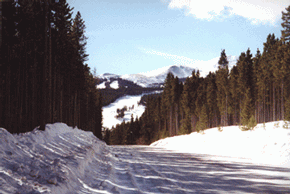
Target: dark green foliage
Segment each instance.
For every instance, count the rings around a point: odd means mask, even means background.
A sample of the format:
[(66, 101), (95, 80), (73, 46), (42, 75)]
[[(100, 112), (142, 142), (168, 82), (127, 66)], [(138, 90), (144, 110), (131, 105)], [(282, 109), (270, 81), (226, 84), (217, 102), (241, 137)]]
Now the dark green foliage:
[(285, 7), (286, 11), (284, 12), (282, 12), (282, 17), (283, 23), (282, 21), (281, 25), (283, 28), (282, 33), (281, 31), (282, 36), (282, 38), (281, 36), (283, 42), (289, 42), (290, 40), (290, 7), (289, 5), (286, 9)]
[(217, 92), (217, 104), (219, 108), (219, 111), (221, 115), (221, 125), (225, 126), (229, 124), (228, 116), (229, 100), (229, 73), (227, 56), (226, 55), (225, 50), (222, 50), (220, 58), (218, 64), (219, 62), (218, 71), (215, 73), (217, 74), (216, 78)]
[(127, 111), (127, 106), (126, 106), (121, 109), (117, 109), (117, 115), (114, 117), (119, 118), (123, 118), (125, 115), (125, 111)]
[(247, 123), (244, 124), (241, 128), (243, 131), (252, 130), (256, 127), (257, 123), (253, 115), (251, 117), (247, 122)]
[(208, 128), (208, 119), (207, 112), (205, 104), (203, 104), (200, 114), (198, 124), (197, 132), (198, 130), (198, 132), (201, 131), (206, 130), (204, 129)]
[(33, 129), (38, 126), (43, 130), (46, 123), (63, 122), (71, 126), (77, 126), (82, 129), (92, 131), (97, 137), (101, 137), (102, 119), (101, 107), (102, 102), (100, 92), (96, 90), (95, 85), (96, 81), (91, 74), (87, 64), (83, 64), (87, 57), (85, 51), (86, 39), (84, 35), (85, 26), (80, 14), (78, 13), (73, 21), (72, 16), (72, 10), (66, 2), (66, 0), (52, 1), (17, 1), (17, 5), (13, 0), (3, 2), (3, 43), (0, 50), (5, 52), (1, 59), (0, 72), (0, 125), (13, 133), (25, 132)]

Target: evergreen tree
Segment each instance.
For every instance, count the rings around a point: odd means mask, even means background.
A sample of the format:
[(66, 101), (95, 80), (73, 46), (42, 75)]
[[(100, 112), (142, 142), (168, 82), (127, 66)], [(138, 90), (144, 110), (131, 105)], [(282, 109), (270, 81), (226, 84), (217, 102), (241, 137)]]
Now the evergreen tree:
[(225, 50), (222, 50), (220, 58), (218, 64), (219, 64), (218, 68), (216, 81), (217, 89), (217, 97), (218, 105), (221, 116), (221, 125), (225, 126), (228, 125), (228, 112), (229, 98), (228, 81), (229, 73), (228, 66), (228, 62)]
[(208, 128), (208, 119), (206, 106), (207, 105), (203, 104), (201, 110), (199, 119), (199, 123), (198, 127), (199, 125), (198, 131), (202, 131), (207, 128)]
[(88, 55), (85, 52), (85, 50), (87, 42), (86, 43), (87, 38), (85, 35), (85, 28), (86, 28), (83, 20), (81, 16), (80, 12), (77, 12), (73, 22), (72, 31), (73, 40), (77, 51), (79, 59), (82, 63), (87, 60)]
[(6, 54), (1, 58), (0, 71), (0, 123), (12, 133), (17, 133), (29, 131), (40, 125), (43, 130), (46, 123), (63, 122), (71, 126), (77, 126), (85, 130), (92, 130), (96, 136), (101, 138), (102, 118), (100, 93), (96, 90), (95, 85), (96, 81), (91, 74), (87, 64), (83, 63), (87, 56), (85, 53), (85, 41), (84, 34), (76, 35), (80, 32), (84, 33), (84, 25), (77, 25), (77, 23), (84, 24), (78, 13), (74, 28), (72, 25), (72, 9), (67, 5), (66, 0), (52, 1), (27, 1), (17, 1), (17, 5), (14, 1), (5, 1), (3, 4), (3, 33), (4, 40), (0, 50)]
[(253, 59), (253, 78), (254, 84), (255, 102), (255, 117), (258, 122), (260, 122), (261, 118), (261, 110), (262, 110), (261, 106), (263, 98), (262, 94), (259, 89), (259, 84), (262, 79), (261, 75), (263, 77), (260, 65), (261, 58), (261, 54), (258, 48), (257, 51), (257, 52), (254, 58)]
[(238, 67), (235, 65), (231, 68), (229, 82), (229, 87), (231, 99), (231, 109), (230, 114), (233, 115), (233, 124), (238, 124), (240, 121), (240, 117), (239, 119), (240, 113), (240, 102), (239, 104), (240, 98), (240, 93), (238, 85), (238, 81), (239, 77)]
[[(237, 63), (238, 73), (238, 80), (237, 78), (238, 84), (239, 103), (240, 105), (240, 114), (242, 123), (246, 122), (244, 121), (250, 118), (243, 116), (245, 114), (254, 115), (254, 93), (253, 72), (253, 68), (252, 53), (251, 55), (249, 48), (246, 53), (242, 52)], [(245, 111), (249, 111), (246, 114)]]
[(283, 23), (282, 21), (281, 25), (283, 28), (282, 32), (281, 30), (282, 37), (282, 41), (285, 42), (289, 42), (290, 38), (290, 7), (289, 5), (286, 9), (285, 7), (286, 11), (287, 12), (283, 12), (282, 10), (282, 17)]
[(206, 93), (206, 101), (208, 108), (209, 123), (209, 127), (213, 127), (218, 125), (219, 111), (217, 105), (217, 93), (216, 78), (216, 74), (210, 72), (206, 78), (207, 82)]

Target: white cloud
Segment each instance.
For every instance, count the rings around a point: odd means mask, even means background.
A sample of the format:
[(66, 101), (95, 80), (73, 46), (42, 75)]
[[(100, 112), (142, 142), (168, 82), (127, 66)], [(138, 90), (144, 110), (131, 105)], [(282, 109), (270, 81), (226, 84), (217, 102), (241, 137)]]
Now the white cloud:
[(165, 59), (169, 59), (175, 62), (174, 63), (174, 64), (179, 65), (187, 65), (187, 66), (194, 63), (196, 61), (192, 59), (187, 57), (175, 55), (161, 52), (149, 49), (142, 48), (138, 48), (148, 54), (158, 55), (164, 57)]
[(185, 9), (187, 15), (192, 15), (199, 19), (211, 20), (217, 17), (232, 15), (232, 14), (241, 16), (246, 18), (250, 20), (252, 24), (265, 23), (275, 24), (276, 21), (281, 18), (281, 12), (286, 10), (284, 9), (290, 5), (289, 0), (217, 0), (170, 0), (168, 7), (171, 9)]
[[(207, 61), (197, 60), (192, 59), (184, 56), (180, 56), (166, 53), (161, 52), (150, 49), (143, 48), (139, 47), (139, 51), (140, 50), (148, 54), (156, 55), (164, 57), (166, 59), (172, 60), (175, 66), (176, 65), (180, 65), (189, 67), (193, 68), (198, 69), (201, 71), (201, 76), (206, 76), (209, 72), (210, 71), (214, 72), (217, 68), (217, 64), (219, 57), (217, 57)], [(159, 71), (163, 68), (159, 69), (158, 68), (157, 72), (161, 72)], [(152, 74), (152, 72), (149, 73)]]

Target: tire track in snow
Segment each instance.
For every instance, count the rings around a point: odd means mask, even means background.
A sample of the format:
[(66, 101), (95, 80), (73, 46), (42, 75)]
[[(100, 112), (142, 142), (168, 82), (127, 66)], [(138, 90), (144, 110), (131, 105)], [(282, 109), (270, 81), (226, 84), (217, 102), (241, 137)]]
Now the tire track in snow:
[(283, 171), (283, 169), (270, 168), (265, 166), (253, 165), (241, 163), (232, 163), (217, 161), (206, 155), (194, 154), (188, 154), (176, 153), (166, 150), (144, 146), (110, 146), (114, 160), (113, 165), (114, 171), (113, 173), (114, 181), (117, 191), (112, 193), (226, 193), (230, 192), (235, 193), (268, 193), (274, 191), (281, 193), (289, 193), (289, 190), (285, 183), (276, 184), (272, 181), (278, 178), (281, 181), (290, 181), (285, 177), (281, 177), (274, 175), (266, 175), (262, 176), (258, 173), (248, 173), (249, 169), (255, 170), (278, 171)]

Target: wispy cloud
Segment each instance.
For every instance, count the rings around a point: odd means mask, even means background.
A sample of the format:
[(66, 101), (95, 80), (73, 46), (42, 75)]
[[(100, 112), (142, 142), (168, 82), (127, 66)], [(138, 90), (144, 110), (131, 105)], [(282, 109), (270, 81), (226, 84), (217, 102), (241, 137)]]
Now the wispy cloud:
[(180, 65), (194, 68), (200, 70), (202, 76), (206, 76), (209, 72), (210, 71), (215, 71), (213, 70), (217, 69), (217, 64), (219, 57), (217, 57), (207, 61), (197, 60), (192, 59), (184, 56), (180, 56), (172, 54), (161, 52), (154, 50), (141, 47), (138, 48), (138, 49), (147, 54), (156, 55), (164, 57), (166, 59), (172, 60), (175, 66), (176, 65)]
[(191, 15), (199, 19), (211, 20), (218, 17), (226, 17), (232, 15), (236, 15), (241, 16), (250, 20), (252, 24), (269, 23), (274, 25), (277, 20), (281, 18), (281, 12), (285, 10), (285, 8), (289, 6), (289, 0), (236, 0), (190, 0), (160, 0), (169, 3), (168, 6), (171, 9), (184, 9), (187, 15)]
[(180, 56), (166, 53), (157, 51), (156, 50), (148, 49), (140, 47), (139, 46), (139, 50), (140, 50), (148, 54), (157, 55), (164, 57), (165, 59), (169, 59), (173, 61), (175, 63), (173, 64), (180, 65), (184, 65), (188, 66), (194, 63), (195, 62), (197, 61), (190, 58), (184, 56)]

